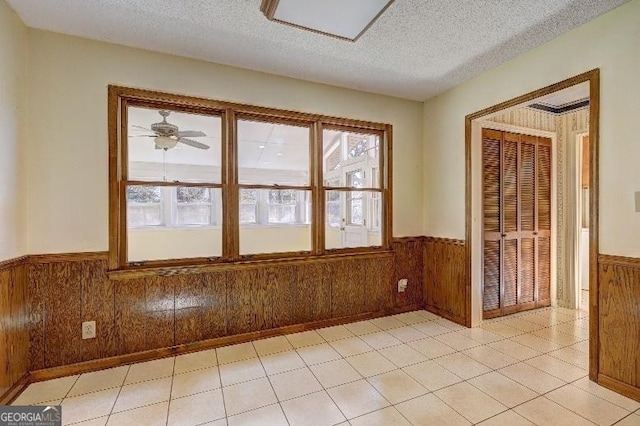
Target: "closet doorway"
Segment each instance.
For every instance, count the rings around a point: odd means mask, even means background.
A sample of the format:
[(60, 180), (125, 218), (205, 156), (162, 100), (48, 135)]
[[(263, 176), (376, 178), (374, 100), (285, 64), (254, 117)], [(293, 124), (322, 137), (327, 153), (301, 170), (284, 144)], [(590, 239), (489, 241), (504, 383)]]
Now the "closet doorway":
[[(499, 228), (494, 225), (494, 245), (494, 263), (487, 265), (500, 272), (492, 274), (493, 281), (487, 280), (487, 288), (493, 286), (492, 300), (485, 306), (484, 296), (485, 264), (485, 230), (483, 182), (483, 127), (512, 134), (536, 136), (536, 147), (540, 138), (551, 138), (551, 183), (550, 278), (549, 301), (551, 305), (576, 310), (580, 308), (580, 296), (588, 295), (589, 329), (589, 375), (592, 380), (597, 380), (600, 356), (598, 262), (598, 138), (599, 116), (599, 70), (596, 69), (465, 116), (466, 194), (466, 263), (465, 313), (468, 326), (475, 327), (490, 317), (529, 308), (533, 302), (545, 305), (546, 297), (535, 298), (535, 287), (542, 287), (539, 265), (533, 264), (538, 271), (531, 272), (531, 267), (521, 263), (521, 255), (544, 250), (536, 243), (531, 250), (531, 242), (522, 242), (534, 232), (542, 233), (542, 229), (538, 227), (529, 234), (523, 234), (521, 210), (516, 211), (516, 241), (509, 247), (502, 241), (511, 239), (501, 223)], [(580, 238), (585, 224), (588, 230), (588, 272), (580, 273)], [(584, 188), (577, 170), (583, 161), (588, 163), (589, 189)], [(505, 215), (506, 200), (502, 199), (504, 206), (494, 202), (494, 214)], [(587, 149), (590, 157), (586, 161), (576, 153), (578, 145)], [(522, 193), (516, 192), (515, 203), (517, 209), (522, 209)], [(582, 278), (588, 274), (589, 291), (582, 291)], [(577, 144), (577, 136), (589, 134), (588, 143)], [(587, 216), (585, 223), (581, 223), (578, 211)], [(534, 287), (532, 301), (530, 286), (531, 281)], [(498, 185), (505, 185), (498, 174)], [(542, 216), (538, 210), (534, 215)]]

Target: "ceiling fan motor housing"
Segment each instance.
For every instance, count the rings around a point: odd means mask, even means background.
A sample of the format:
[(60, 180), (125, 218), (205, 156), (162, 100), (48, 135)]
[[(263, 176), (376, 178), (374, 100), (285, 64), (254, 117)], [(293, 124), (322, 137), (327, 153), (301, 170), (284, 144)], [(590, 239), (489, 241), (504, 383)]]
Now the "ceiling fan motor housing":
[(163, 118), (163, 122), (155, 123), (150, 126), (152, 131), (153, 131), (160, 136), (168, 137), (173, 136), (177, 136), (178, 130), (179, 130), (178, 126), (167, 122), (166, 119), (170, 113), (167, 111), (158, 111)]

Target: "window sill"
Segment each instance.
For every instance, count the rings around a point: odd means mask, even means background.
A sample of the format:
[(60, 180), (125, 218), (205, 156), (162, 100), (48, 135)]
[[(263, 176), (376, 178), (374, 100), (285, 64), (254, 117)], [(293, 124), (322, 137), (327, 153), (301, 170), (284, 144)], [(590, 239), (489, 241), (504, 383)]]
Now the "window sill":
[(334, 249), (325, 254), (319, 255), (297, 255), (272, 257), (251, 256), (249, 258), (232, 261), (203, 262), (188, 264), (180, 264), (130, 266), (107, 271), (108, 278), (112, 280), (122, 280), (153, 276), (167, 276), (228, 271), (265, 266), (287, 266), (312, 263), (319, 263), (351, 259), (365, 259), (389, 257), (393, 255), (393, 250), (378, 247)]

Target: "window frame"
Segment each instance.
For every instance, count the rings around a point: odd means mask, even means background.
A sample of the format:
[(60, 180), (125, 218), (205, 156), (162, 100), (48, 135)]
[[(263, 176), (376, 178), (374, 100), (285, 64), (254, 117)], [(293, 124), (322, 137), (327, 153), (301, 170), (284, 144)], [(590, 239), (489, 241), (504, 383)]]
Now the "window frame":
[[(108, 86), (109, 182), (109, 270), (113, 272), (146, 269), (192, 267), (215, 264), (235, 264), (250, 261), (275, 261), (284, 259), (321, 257), (325, 255), (366, 253), (390, 250), (392, 231), (391, 177), (392, 145), (392, 125), (386, 124), (248, 105), (113, 85)], [(221, 192), (222, 219), (222, 256), (213, 258), (189, 258), (135, 262), (127, 262), (127, 233), (126, 218), (127, 210), (126, 187), (133, 184), (140, 185), (220, 188)], [(169, 110), (190, 113), (219, 116), (222, 122), (221, 141), (221, 183), (162, 182), (152, 181), (127, 181), (127, 151), (128, 133), (127, 112), (129, 106)], [(379, 153), (380, 187), (374, 191), (380, 194), (382, 208), (381, 246), (331, 249), (325, 249), (325, 210), (326, 190), (354, 190), (346, 187), (325, 187), (323, 179), (324, 160), (323, 153), (323, 129), (328, 129), (367, 134), (379, 135)], [(310, 191), (312, 247), (310, 251), (245, 255), (239, 254), (240, 210), (239, 192), (241, 188), (252, 189), (289, 189)], [(256, 185), (238, 184), (238, 158), (237, 121), (242, 119), (309, 127), (309, 185)]]

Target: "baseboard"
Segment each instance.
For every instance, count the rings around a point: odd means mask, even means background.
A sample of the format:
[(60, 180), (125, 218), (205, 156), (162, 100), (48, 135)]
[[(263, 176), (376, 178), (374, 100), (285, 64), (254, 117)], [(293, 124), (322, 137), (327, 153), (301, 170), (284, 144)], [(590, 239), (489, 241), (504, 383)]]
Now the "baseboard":
[(10, 388), (6, 392), (0, 396), (0, 405), (8, 405), (12, 403), (26, 388), (31, 382), (30, 374), (26, 373)]
[(32, 371), (30, 375), (30, 383), (79, 374), (135, 363), (147, 361), (235, 344), (271, 337), (338, 325), (422, 309), (420, 303), (370, 313), (366, 313), (337, 318), (280, 327), (273, 329), (217, 338), (181, 345), (89, 361), (68, 365)]
[(640, 402), (640, 388), (629, 385), (618, 380), (607, 376), (601, 373), (598, 376), (598, 384), (613, 391)]
[(453, 315), (445, 311), (433, 306), (425, 305), (423, 309), (427, 310), (427, 311), (439, 316), (456, 323), (463, 326), (468, 327), (465, 321), (465, 318)]

